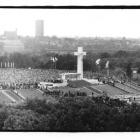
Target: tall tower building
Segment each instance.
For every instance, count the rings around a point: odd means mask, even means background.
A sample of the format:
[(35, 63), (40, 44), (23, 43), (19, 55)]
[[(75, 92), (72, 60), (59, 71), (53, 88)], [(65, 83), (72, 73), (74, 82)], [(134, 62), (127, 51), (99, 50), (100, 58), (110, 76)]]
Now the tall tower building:
[(36, 20), (35, 27), (35, 36), (38, 37), (43, 37), (44, 35), (44, 21), (42, 20)]

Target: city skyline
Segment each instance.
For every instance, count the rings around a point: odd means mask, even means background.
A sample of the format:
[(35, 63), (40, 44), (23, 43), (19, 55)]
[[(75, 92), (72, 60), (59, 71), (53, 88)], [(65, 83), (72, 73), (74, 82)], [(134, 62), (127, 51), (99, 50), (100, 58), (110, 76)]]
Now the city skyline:
[(77, 10), (63, 9), (50, 9), (52, 10), (46, 9), (0, 9), (0, 20), (1, 18), (0, 27), (0, 34), (3, 34), (4, 31), (9, 31), (17, 29), (18, 35), (23, 36), (35, 36), (35, 21), (38, 20), (43, 20), (44, 22), (44, 36), (48, 36), (69, 37), (117, 37), (136, 38), (140, 38), (140, 31), (139, 24), (140, 26), (140, 21), (138, 17), (140, 17), (140, 10), (106, 10), (100, 10), (94, 9), (86, 10), (81, 10), (75, 9)]

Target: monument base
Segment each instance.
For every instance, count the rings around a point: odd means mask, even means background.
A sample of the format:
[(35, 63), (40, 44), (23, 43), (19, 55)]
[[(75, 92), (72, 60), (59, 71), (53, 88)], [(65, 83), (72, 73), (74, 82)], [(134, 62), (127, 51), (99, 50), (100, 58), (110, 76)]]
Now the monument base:
[(96, 79), (90, 79), (84, 78), (82, 79), (92, 84), (102, 84), (104, 83), (100, 82)]

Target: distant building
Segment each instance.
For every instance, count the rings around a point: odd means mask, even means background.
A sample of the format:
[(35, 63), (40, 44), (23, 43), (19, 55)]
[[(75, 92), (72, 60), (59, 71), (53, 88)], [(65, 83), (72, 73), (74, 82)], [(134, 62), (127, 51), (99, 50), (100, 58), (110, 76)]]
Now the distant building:
[(42, 20), (37, 20), (35, 24), (35, 36), (38, 37), (43, 37), (44, 35), (44, 21)]
[(17, 34), (17, 30), (13, 31), (5, 31), (4, 33), (4, 37), (7, 39), (14, 40), (18, 38)]
[(17, 32), (17, 30), (13, 31), (5, 31), (4, 33), (0, 38), (0, 44), (2, 44), (2, 51), (3, 53), (7, 53), (20, 52), (20, 53), (24, 51), (24, 45), (20, 40), (18, 37)]
[(3, 50), (4, 48), (4, 52), (11, 53), (16, 52), (20, 52), (20, 53), (24, 51), (24, 46), (22, 42), (18, 39), (14, 40), (10, 40), (6, 39), (2, 41), (4, 43)]

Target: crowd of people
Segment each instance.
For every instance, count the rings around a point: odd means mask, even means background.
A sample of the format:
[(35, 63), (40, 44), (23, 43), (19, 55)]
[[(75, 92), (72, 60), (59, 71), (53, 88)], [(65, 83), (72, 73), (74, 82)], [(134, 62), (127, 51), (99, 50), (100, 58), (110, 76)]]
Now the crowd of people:
[(38, 83), (44, 81), (42, 82), (46, 82), (50, 80), (50, 79), (54, 79), (59, 78), (59, 73), (60, 75), (61, 71), (51, 70), (35, 69), (18, 69), (2, 68), (4, 69), (0, 69), (0, 86), (3, 88), (32, 88), (36, 87)]
[[(0, 86), (4, 88), (29, 88), (36, 87), (39, 82), (52, 82), (52, 79), (56, 79), (55, 81), (60, 78), (60, 74), (64, 72), (65, 71), (60, 70), (48, 69), (24, 69), (8, 68), (1, 68), (0, 71)], [(84, 72), (84, 77), (88, 77), (89, 76), (89, 72)], [(74, 72), (76, 72), (75, 70)]]
[[(25, 69), (7, 68), (1, 68), (0, 71), (0, 88), (5, 89), (22, 89), (37, 88), (39, 82), (52, 82), (52, 78), (54, 80), (55, 78), (55, 82), (61, 82), (61, 81), (57, 79), (60, 79), (60, 74), (64, 72), (65, 71), (60, 70), (48, 69)], [(88, 77), (90, 73), (91, 72), (84, 72), (84, 77)]]
[(44, 95), (50, 95), (56, 97), (60, 97), (64, 96), (65, 97), (69, 97), (82, 96), (87, 96), (87, 93), (78, 91), (73, 92), (69, 91), (65, 92), (62, 90), (54, 90), (50, 91), (48, 90), (44, 90)]

